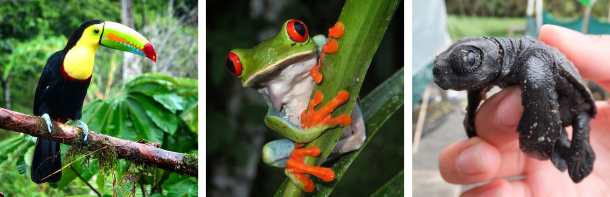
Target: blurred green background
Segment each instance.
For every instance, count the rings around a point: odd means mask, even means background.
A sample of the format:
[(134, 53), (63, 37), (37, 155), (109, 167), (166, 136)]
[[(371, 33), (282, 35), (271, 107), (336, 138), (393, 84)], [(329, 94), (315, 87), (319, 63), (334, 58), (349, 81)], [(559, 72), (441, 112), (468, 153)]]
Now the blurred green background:
[[(178, 131), (158, 130), (157, 136), (161, 136), (162, 148), (189, 153), (197, 153), (197, 96), (196, 98), (198, 73), (197, 66), (198, 1), (184, 0), (72, 0), (61, 1), (40, 0), (0, 1), (0, 84), (2, 89), (0, 107), (27, 114), (32, 114), (35, 89), (41, 72), (49, 56), (56, 51), (63, 49), (70, 35), (85, 21), (97, 19), (122, 23), (122, 3), (129, 2), (131, 8), (123, 11), (133, 13), (134, 29), (148, 39), (155, 48), (159, 59), (156, 64), (147, 59), (140, 59), (137, 65), (140, 71), (126, 75), (123, 69), (123, 52), (102, 47), (97, 51), (92, 79), (85, 102), (84, 110), (95, 100), (98, 106), (108, 99), (119, 98), (126, 93), (124, 88), (127, 82), (135, 78), (141, 73), (155, 72), (163, 75), (148, 76), (148, 80), (162, 80), (174, 82), (173, 90), (183, 87), (177, 99), (189, 107), (175, 113), (177, 121), (167, 124), (177, 124)], [(29, 136), (22, 138), (19, 133), (1, 130), (0, 135), (0, 191), (7, 196), (67, 196), (96, 194), (82, 181), (74, 178), (70, 168), (64, 169), (64, 175), (60, 184), (35, 184), (30, 181), (27, 160), (31, 159), (29, 151), (33, 150), (34, 140)], [(175, 186), (160, 187), (162, 183), (170, 178), (170, 173), (165, 173), (153, 182), (159, 185), (153, 189), (151, 182), (146, 182), (145, 177), (138, 173), (138, 195), (157, 193), (164, 196)], [(105, 195), (112, 195), (112, 177), (95, 176), (97, 167), (79, 169), (83, 176), (88, 177), (95, 189)], [(140, 130), (130, 128), (130, 140), (145, 138)], [(90, 129), (105, 134), (110, 134), (100, 130), (105, 126), (116, 129), (111, 123), (98, 126), (90, 124)], [(181, 146), (166, 147), (178, 139), (191, 141)], [(186, 178), (172, 177), (170, 182), (176, 183)], [(117, 171), (125, 170), (127, 165), (123, 162)], [(160, 171), (151, 171), (153, 175), (162, 175)], [(95, 119), (95, 109), (88, 113)], [(149, 118), (150, 111), (139, 118)], [(62, 146), (63, 154), (68, 146)], [(108, 113), (116, 108), (109, 108)], [(150, 124), (149, 128), (158, 127)]]
[[(269, 166), (262, 162), (261, 155), (262, 146), (269, 141), (284, 138), (279, 134), (267, 128), (263, 120), (268, 107), (259, 93), (250, 88), (242, 88), (238, 78), (227, 72), (224, 63), (226, 57), (232, 48), (251, 48), (263, 41), (276, 35), (284, 22), (289, 19), (298, 19), (307, 24), (310, 36), (328, 33), (328, 29), (334, 25), (338, 18), (345, 0), (285, 1), (227, 1), (215, 0), (207, 1), (206, 24), (206, 148), (206, 194), (210, 196), (273, 196), (286, 177), (283, 169)], [(340, 181), (331, 196), (369, 196), (404, 168), (404, 110), (400, 108), (373, 138)], [(378, 85), (398, 70), (404, 66), (404, 5), (399, 5), (377, 51), (365, 78), (359, 96), (364, 97)]]
[[(519, 37), (524, 35), (524, 31), (516, 31), (514, 35), (508, 36), (508, 28), (512, 26), (526, 26), (526, 18), (527, 0), (475, 0), (471, 1), (457, 0), (446, 0), (447, 18), (447, 28), (452, 40), (456, 42), (459, 38), (471, 36), (515, 37)], [(543, 8), (550, 13), (557, 19), (561, 21), (571, 21), (583, 16), (584, 12), (584, 5), (576, 0), (543, 0)], [(602, 22), (608, 22), (608, 17), (610, 4), (610, 0), (597, 0), (592, 7), (591, 12), (592, 16)]]

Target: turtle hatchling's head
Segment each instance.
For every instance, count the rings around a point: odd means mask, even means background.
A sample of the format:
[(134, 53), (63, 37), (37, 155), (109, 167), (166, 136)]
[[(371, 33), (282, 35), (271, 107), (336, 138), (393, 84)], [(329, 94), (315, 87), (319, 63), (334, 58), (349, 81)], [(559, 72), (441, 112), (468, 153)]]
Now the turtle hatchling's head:
[(453, 44), (445, 51), (440, 54), (436, 57), (433, 70), (434, 82), (440, 87), (444, 89), (463, 90), (475, 90), (488, 85), (496, 79), (502, 68), (500, 59), (502, 54), (500, 48), (493, 38), (485, 37), (467, 37), (459, 40)]

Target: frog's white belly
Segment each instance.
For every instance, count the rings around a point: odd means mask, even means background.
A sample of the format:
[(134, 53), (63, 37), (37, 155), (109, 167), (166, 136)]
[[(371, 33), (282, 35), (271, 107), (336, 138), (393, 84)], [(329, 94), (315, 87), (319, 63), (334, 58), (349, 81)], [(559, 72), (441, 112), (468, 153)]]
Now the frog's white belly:
[(259, 81), (258, 84), (269, 97), (273, 105), (275, 113), (279, 114), (282, 108), (287, 116), (285, 118), (295, 125), (300, 125), (301, 121), (300, 120), (301, 113), (307, 108), (314, 85), (315, 84), (310, 74), (311, 68), (317, 64), (317, 55), (312, 55), (299, 58), (299, 60), (291, 61), (286, 65), (278, 66), (278, 69), (268, 75), (264, 81)]

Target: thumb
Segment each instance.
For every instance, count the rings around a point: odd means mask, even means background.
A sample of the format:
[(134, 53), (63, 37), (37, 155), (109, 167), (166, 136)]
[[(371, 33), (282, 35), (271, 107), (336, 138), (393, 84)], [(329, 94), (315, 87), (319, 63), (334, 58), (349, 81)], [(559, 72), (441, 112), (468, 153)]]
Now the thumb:
[(539, 36), (539, 40), (551, 46), (557, 47), (561, 52), (565, 54), (567, 58), (575, 64), (583, 78), (584, 78), (598, 82), (598, 84), (606, 89), (610, 89), (610, 55), (610, 35), (586, 35), (570, 29), (553, 25), (543, 25)]

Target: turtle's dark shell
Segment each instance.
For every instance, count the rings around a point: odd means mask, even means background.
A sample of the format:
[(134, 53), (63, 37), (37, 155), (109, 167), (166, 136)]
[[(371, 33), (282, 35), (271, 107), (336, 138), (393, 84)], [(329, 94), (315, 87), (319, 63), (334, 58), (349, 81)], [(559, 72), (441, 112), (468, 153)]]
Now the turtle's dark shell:
[[(475, 112), (487, 91), (496, 84), (502, 88), (514, 85), (520, 85), (522, 92), (522, 103), (524, 110), (517, 129), (519, 133), (520, 149), (529, 156), (542, 160), (550, 159), (559, 170), (564, 171), (567, 165), (570, 176), (575, 183), (579, 182), (591, 172), (595, 155), (589, 143), (589, 120), (596, 115), (596, 106), (591, 92), (575, 67), (564, 55), (556, 49), (530, 37), (525, 36), (517, 39), (507, 38), (493, 38), (489, 37), (477, 38), (472, 37), (460, 39), (437, 57), (433, 71), (435, 83), (444, 89), (468, 90), (468, 102), (467, 113), (464, 123), (469, 138), (477, 135), (474, 126)], [(572, 141), (568, 140), (565, 129), (568, 125), (573, 127)]]

